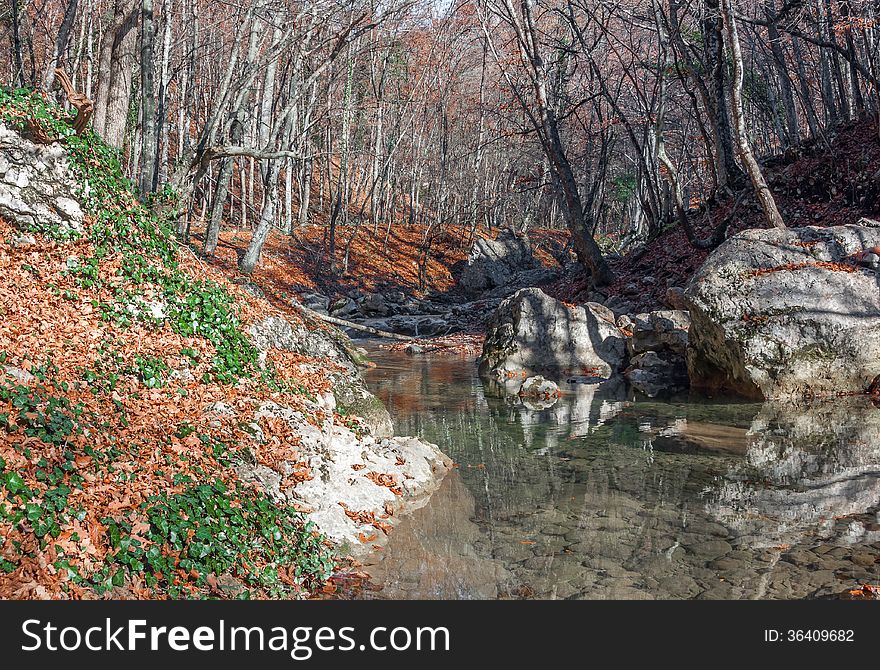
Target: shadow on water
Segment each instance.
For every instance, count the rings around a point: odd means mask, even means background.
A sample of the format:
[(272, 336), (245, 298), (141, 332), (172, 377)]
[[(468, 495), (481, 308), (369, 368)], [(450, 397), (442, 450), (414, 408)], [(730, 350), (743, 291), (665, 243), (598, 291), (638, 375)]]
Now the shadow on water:
[(399, 524), (385, 550), (369, 558), (365, 569), (387, 598), (576, 598), (609, 599), (691, 598), (794, 598), (835, 596), (861, 584), (880, 582), (880, 411), (865, 397), (805, 406), (637, 399), (622, 381), (566, 385), (558, 402), (526, 403), (499, 386), (484, 386), (471, 359), (446, 355), (412, 358), (401, 352), (375, 350), (367, 381), (392, 412), (398, 434), (415, 434), (438, 444), (458, 465), (429, 503)]

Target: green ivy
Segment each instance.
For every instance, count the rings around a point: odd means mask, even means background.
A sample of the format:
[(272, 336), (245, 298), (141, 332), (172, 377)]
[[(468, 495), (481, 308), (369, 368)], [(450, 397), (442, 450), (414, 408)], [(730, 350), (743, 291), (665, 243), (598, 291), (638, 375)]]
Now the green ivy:
[[(211, 483), (192, 486), (180, 494), (152, 497), (143, 505), (150, 527), (146, 534), (147, 544), (131, 537), (126, 528), (114, 523), (110, 532), (111, 544), (116, 551), (112, 561), (130, 570), (144, 574), (146, 583), (153, 588), (164, 588), (173, 597), (187, 593), (180, 588), (180, 581), (200, 587), (206, 586), (210, 575), (232, 574), (247, 585), (264, 590), (273, 597), (282, 597), (315, 587), (331, 575), (334, 564), (333, 555), (313, 526), (290, 507), (275, 504), (264, 494), (239, 486), (230, 488), (218, 479)], [(292, 584), (281, 579), (278, 572), (283, 568), (292, 576)]]

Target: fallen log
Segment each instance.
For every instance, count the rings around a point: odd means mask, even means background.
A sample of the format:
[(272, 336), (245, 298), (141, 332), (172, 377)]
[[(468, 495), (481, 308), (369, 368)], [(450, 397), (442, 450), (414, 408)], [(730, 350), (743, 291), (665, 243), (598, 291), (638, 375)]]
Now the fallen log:
[[(299, 303), (291, 301), (291, 304), (298, 310), (308, 315), (328, 323), (339, 326), (349, 328), (363, 332), (385, 339), (391, 339), (408, 342), (425, 342), (423, 338), (414, 337), (382, 330), (336, 317), (325, 315), (310, 309)], [(429, 346), (434, 346), (442, 348), (448, 348), (452, 346), (438, 341), (431, 341)]]

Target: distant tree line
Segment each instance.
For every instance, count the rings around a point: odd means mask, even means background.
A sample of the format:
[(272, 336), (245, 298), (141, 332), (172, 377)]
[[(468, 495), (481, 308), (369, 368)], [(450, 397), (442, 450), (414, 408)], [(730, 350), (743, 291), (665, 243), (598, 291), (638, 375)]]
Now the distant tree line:
[(121, 153), (124, 167), (144, 198), (174, 195), (180, 205), (179, 232), (214, 254), (223, 227), (248, 230), (250, 243), (238, 261), (242, 272), (252, 272), (273, 228), (290, 235), (307, 224), (324, 226), (324, 255), (331, 270), (345, 273), (352, 241), (365, 225), (389, 235), (395, 226), (421, 224), (426, 244), (452, 225), (475, 233), (489, 228), (568, 227), (576, 253), (599, 285), (612, 279), (604, 252), (647, 240), (672, 222), (684, 225), (694, 246), (714, 247), (724, 234), (700, 240), (689, 225), (688, 211), (744, 191), (754, 195), (770, 225), (785, 226), (761, 167), (761, 157), (792, 148), (806, 138), (822, 139), (837, 125), (877, 113), (880, 70), (878, 4), (872, 0), (464, 0), (442, 3), (426, 0), (7, 0), (0, 14), (5, 39), (0, 61), (8, 85), (41, 89), (63, 101), (53, 71), (59, 66), (94, 104), (93, 128)]

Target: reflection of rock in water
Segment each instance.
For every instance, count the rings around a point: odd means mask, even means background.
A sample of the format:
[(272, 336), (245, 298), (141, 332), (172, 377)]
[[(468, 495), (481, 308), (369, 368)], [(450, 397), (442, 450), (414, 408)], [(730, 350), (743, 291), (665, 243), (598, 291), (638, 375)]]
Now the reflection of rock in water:
[(474, 515), (474, 499), (454, 470), (448, 474), (428, 505), (410, 514), (396, 526), (384, 550), (373, 554), (366, 559), (364, 567), (374, 583), (383, 585), (379, 597), (397, 599), (493, 599), (498, 597), (498, 585), (507, 583), (510, 577), (501, 562), (480, 555), (477, 549), (482, 535), (479, 527), (471, 521)]
[[(621, 410), (627, 397), (627, 389), (623, 378), (617, 376), (594, 383), (560, 383), (561, 397), (552, 400), (539, 403), (532, 399), (522, 399), (510, 390), (515, 386), (501, 382), (486, 381), (486, 395), (490, 402), (490, 410), (509, 423), (521, 426), (523, 433), (523, 444), (530, 448), (552, 449), (557, 447), (560, 438), (567, 439), (586, 435), (611, 419)], [(568, 435), (563, 435), (557, 430), (545, 430), (548, 425), (556, 427), (566, 427)]]
[(829, 540), (836, 518), (863, 513), (880, 503), (880, 411), (867, 399), (857, 398), (804, 405), (765, 404), (753, 421), (746, 461), (729, 472), (707, 507), (714, 516), (743, 536), (744, 541), (754, 546), (769, 546), (794, 543), (806, 533), (812, 532)]
[[(880, 411), (834, 404), (787, 411), (773, 405), (675, 402), (635, 399), (613, 381), (597, 385), (562, 385), (563, 397), (550, 408), (534, 410), (482, 386), (470, 361), (439, 358), (419, 364), (403, 355), (386, 357), (370, 383), (387, 400), (399, 432), (420, 435), (440, 445), (460, 466), (427, 507), (394, 529), (387, 551), (366, 569), (387, 597), (682, 598), (798, 598), (830, 595), (880, 580), (880, 527), (875, 484), (880, 442)], [(821, 519), (858, 512), (826, 523)]]

